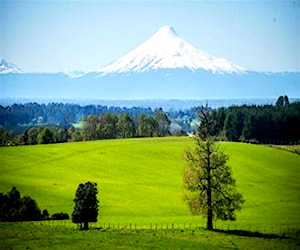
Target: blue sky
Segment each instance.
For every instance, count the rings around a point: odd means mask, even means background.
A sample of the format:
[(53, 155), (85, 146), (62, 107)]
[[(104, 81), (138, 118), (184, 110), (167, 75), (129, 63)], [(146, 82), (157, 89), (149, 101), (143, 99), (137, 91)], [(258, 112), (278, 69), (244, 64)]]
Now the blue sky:
[(28, 1), (0, 0), (0, 57), (16, 64), (24, 71), (37, 72), (55, 72), (69, 70), (78, 70), (89, 71), (96, 70), (120, 57), (144, 41), (163, 25), (171, 25), (181, 37), (196, 47), (213, 55), (225, 58), (248, 69), (258, 71), (300, 71), (300, 1), (150, 1)]

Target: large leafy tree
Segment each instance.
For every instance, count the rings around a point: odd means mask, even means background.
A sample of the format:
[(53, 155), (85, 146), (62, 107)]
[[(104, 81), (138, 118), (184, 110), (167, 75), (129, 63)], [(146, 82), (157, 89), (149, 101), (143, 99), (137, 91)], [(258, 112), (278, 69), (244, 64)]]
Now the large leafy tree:
[(98, 204), (99, 202), (97, 198), (97, 194), (98, 192), (96, 183), (94, 183), (88, 182), (84, 184), (80, 184), (77, 189), (74, 200), (75, 204), (74, 210), (72, 214), (72, 221), (75, 223), (80, 223), (80, 227), (82, 230), (82, 224), (85, 224), (84, 225), (83, 229), (88, 230), (89, 228), (89, 222), (97, 222), (98, 210)]
[(184, 172), (184, 185), (187, 190), (185, 198), (193, 213), (203, 213), (207, 218), (207, 230), (213, 230), (213, 219), (232, 220), (236, 219), (235, 211), (241, 209), (241, 205), (245, 202), (242, 196), (236, 189), (236, 182), (232, 175), (231, 169), (227, 164), (228, 156), (219, 149), (213, 136), (212, 137), (213, 126), (216, 124), (213, 117), (206, 107), (201, 107), (199, 114), (201, 122), (198, 133), (195, 139), (195, 146), (194, 150), (186, 152), (185, 156), (188, 164)]

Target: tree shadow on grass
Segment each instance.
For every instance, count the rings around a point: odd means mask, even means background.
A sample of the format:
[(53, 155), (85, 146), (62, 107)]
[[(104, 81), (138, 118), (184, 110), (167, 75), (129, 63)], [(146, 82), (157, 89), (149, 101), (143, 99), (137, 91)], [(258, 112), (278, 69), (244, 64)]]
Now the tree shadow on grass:
[(282, 236), (274, 234), (268, 234), (256, 232), (247, 231), (243, 230), (226, 230), (214, 229), (213, 231), (226, 234), (239, 236), (254, 237), (258, 238), (275, 239), (287, 239), (290, 237), (287, 237), (283, 234)]

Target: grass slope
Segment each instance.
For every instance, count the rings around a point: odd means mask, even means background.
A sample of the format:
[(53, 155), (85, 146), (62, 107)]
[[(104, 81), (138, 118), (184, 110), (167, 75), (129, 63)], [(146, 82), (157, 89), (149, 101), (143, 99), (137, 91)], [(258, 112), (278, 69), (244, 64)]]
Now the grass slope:
[[(98, 183), (100, 204), (99, 221), (105, 223), (186, 223), (195, 222), (204, 223), (203, 217), (192, 216), (183, 200), (182, 175), (185, 164), (183, 153), (185, 149), (193, 147), (193, 140), (186, 138), (154, 138), (146, 139), (112, 140), (46, 145), (11, 147), (0, 148), (0, 192), (6, 193), (15, 185), (23, 195), (28, 195), (35, 199), (41, 209), (47, 209), (51, 214), (55, 212), (63, 212), (72, 213), (74, 196), (78, 184), (89, 181)], [(259, 226), (271, 226), (278, 227), (282, 224), (299, 227), (300, 223), (300, 217), (299, 213), (300, 203), (299, 191), (300, 187), (300, 156), (283, 150), (256, 145), (237, 143), (221, 142), (220, 146), (230, 157), (229, 163), (232, 167), (234, 177), (236, 178), (239, 191), (243, 194), (246, 201), (235, 225), (242, 228), (246, 225)]]
[(273, 237), (266, 238), (262, 237), (252, 237), (238, 236), (231, 232), (222, 233), (220, 232), (210, 232), (202, 229), (168, 230), (130, 230), (126, 229), (114, 230), (110, 229), (106, 230), (97, 230), (81, 231), (61, 226), (42, 226), (38, 224), (32, 225), (30, 223), (0, 223), (0, 249), (225, 249), (297, 249), (299, 246), (299, 241), (292, 239)]

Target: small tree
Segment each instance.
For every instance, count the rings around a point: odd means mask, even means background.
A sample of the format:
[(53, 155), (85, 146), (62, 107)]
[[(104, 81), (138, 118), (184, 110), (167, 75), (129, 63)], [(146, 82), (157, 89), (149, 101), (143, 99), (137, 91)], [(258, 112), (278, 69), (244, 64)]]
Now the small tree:
[(207, 108), (202, 107), (200, 110), (199, 117), (201, 121), (199, 128), (198, 134), (195, 141), (196, 143), (195, 150), (186, 152), (186, 160), (188, 164), (187, 168), (185, 169), (183, 178), (185, 187), (188, 191), (186, 194), (185, 199), (193, 213), (201, 213), (207, 216), (207, 230), (213, 230), (213, 218), (225, 220), (236, 220), (235, 210), (241, 210), (241, 206), (244, 202), (242, 195), (236, 191), (236, 183), (232, 176), (231, 168), (227, 164), (228, 156), (218, 149), (214, 138), (211, 134), (212, 129), (211, 128), (215, 123)]
[(88, 182), (84, 184), (80, 184), (77, 189), (74, 200), (75, 204), (74, 210), (72, 216), (72, 221), (75, 223), (80, 223), (80, 227), (82, 230), (82, 222), (84, 225), (84, 230), (88, 230), (89, 228), (89, 222), (97, 222), (98, 210), (98, 205), (99, 201), (97, 199), (97, 184), (95, 183)]

